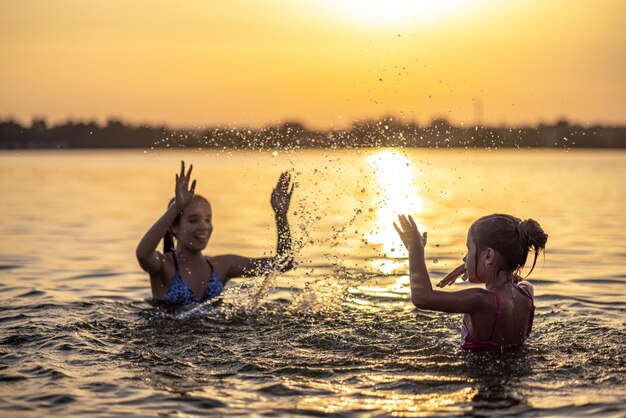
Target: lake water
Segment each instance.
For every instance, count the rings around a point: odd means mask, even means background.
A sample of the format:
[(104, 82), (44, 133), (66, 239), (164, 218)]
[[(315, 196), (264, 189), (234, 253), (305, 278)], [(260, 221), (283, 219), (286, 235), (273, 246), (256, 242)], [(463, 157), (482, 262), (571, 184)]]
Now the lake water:
[[(153, 151), (56, 151), (0, 152), (0, 416), (194, 416), (199, 415), (284, 416), (626, 416), (626, 402), (624, 350), (626, 346), (626, 151), (518, 150), (406, 150), (400, 149), (280, 152), (191, 150)], [(416, 310), (409, 301), (406, 255), (391, 225), (397, 213), (411, 213), (429, 233), (427, 260), (433, 282), (462, 261), (468, 226), (477, 218), (497, 211), (538, 220), (549, 235), (547, 250), (529, 279), (535, 284), (537, 312), (533, 333), (524, 348), (509, 354), (473, 354), (460, 351), (460, 316)], [(147, 229), (163, 212), (173, 190), (174, 176), (181, 158), (193, 164), (198, 193), (210, 199), (214, 213), (214, 231), (206, 254), (234, 253), (256, 257), (274, 252), (276, 236), (268, 197), (281, 170), (290, 170), (298, 183), (289, 216), (297, 249), (298, 269), (271, 280), (269, 292), (253, 304), (264, 278), (232, 280), (220, 307), (197, 306), (171, 313), (151, 305), (148, 279), (135, 262), (134, 247)], [(462, 282), (449, 290), (467, 288)]]

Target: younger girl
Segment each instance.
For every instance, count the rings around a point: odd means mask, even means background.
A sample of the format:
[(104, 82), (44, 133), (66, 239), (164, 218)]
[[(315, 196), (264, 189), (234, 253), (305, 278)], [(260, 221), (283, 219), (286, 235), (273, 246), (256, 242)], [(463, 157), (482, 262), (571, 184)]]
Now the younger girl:
[[(190, 184), (192, 165), (186, 174), (184, 163), (182, 161), (180, 175), (176, 175), (175, 198), (172, 199), (166, 212), (148, 231), (137, 246), (136, 255), (140, 265), (150, 276), (153, 299), (176, 305), (203, 302), (218, 296), (222, 291), (225, 284), (230, 278), (256, 276), (277, 269), (284, 271), (291, 269), (293, 265), (292, 247), (290, 230), (287, 219), (287, 213), (294, 188), (288, 173), (282, 173), (271, 197), (271, 204), (275, 214), (278, 236), (277, 253), (275, 257), (265, 258), (250, 258), (234, 255), (204, 256), (201, 251), (206, 247), (213, 229), (211, 206), (205, 198), (195, 194), (196, 179)], [(164, 250), (161, 254), (156, 249), (162, 237), (164, 241)], [(176, 238), (176, 247), (172, 239)]]
[(535, 265), (539, 252), (543, 251), (548, 237), (537, 222), (531, 219), (524, 221), (509, 215), (493, 214), (479, 219), (471, 226), (467, 238), (468, 253), (464, 258), (464, 264), (456, 268), (439, 283), (439, 288), (451, 284), (461, 275), (473, 283), (485, 283), (486, 289), (475, 288), (452, 292), (436, 291), (432, 289), (425, 262), (424, 251), (428, 234), (421, 234), (411, 216), (399, 216), (400, 226), (393, 224), (409, 252), (411, 299), (415, 307), (437, 311), (463, 313), (462, 332), (462, 348), (469, 351), (509, 350), (521, 346), (530, 334), (534, 315), (533, 286), (516, 275), (526, 262), (529, 250), (533, 250), (535, 254), (531, 273)]

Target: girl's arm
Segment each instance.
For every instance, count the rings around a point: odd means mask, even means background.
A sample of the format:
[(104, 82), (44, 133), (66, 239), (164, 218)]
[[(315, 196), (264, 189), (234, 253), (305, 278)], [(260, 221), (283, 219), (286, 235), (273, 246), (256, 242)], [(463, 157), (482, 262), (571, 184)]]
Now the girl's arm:
[(294, 188), (294, 184), (291, 183), (291, 177), (289, 173), (283, 172), (280, 177), (271, 197), (271, 204), (274, 211), (277, 231), (277, 243), (276, 256), (272, 257), (258, 258), (250, 258), (234, 255), (221, 256), (216, 258), (229, 265), (226, 279), (234, 277), (250, 277), (264, 274), (277, 269), (282, 272), (289, 270), (293, 267), (293, 255), (291, 233), (287, 217), (287, 213)]
[(136, 256), (142, 269), (152, 275), (157, 275), (162, 271), (164, 256), (156, 250), (159, 243), (169, 228), (176, 217), (182, 210), (193, 198), (196, 183), (195, 179), (191, 184), (191, 188), (188, 188), (192, 166), (190, 166), (189, 171), (185, 174), (184, 162), (181, 162), (181, 173), (176, 175), (175, 200), (167, 210), (147, 232), (139, 243), (136, 249)]
[(429, 275), (426, 267), (424, 249), (427, 239), (427, 233), (421, 235), (412, 217), (401, 215), (399, 219), (400, 227), (394, 223), (395, 228), (409, 252), (409, 272), (412, 303), (418, 308), (438, 311), (460, 313), (473, 313), (479, 309), (489, 296), (489, 292), (482, 289), (470, 289), (454, 292), (446, 292), (433, 290)]
[(276, 260), (282, 272), (293, 268), (293, 254), (291, 232), (287, 217), (289, 207), (295, 184), (291, 183), (291, 175), (287, 172), (283, 172), (279, 178), (277, 184), (272, 193), (270, 201), (274, 212), (277, 231), (277, 241)]

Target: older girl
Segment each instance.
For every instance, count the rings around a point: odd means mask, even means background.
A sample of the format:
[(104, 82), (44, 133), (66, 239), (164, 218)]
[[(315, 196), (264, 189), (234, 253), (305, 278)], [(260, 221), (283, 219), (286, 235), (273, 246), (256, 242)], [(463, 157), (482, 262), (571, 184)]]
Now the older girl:
[[(276, 269), (283, 271), (291, 269), (293, 265), (291, 234), (287, 219), (287, 213), (293, 190), (289, 173), (282, 173), (271, 196), (271, 204), (275, 214), (278, 236), (277, 253), (275, 257), (259, 258), (251, 258), (235, 255), (203, 256), (202, 251), (207, 245), (213, 229), (212, 220), (212, 209), (207, 199), (195, 194), (196, 179), (190, 185), (192, 165), (186, 173), (184, 162), (181, 162), (180, 174), (176, 176), (175, 197), (171, 200), (167, 210), (148, 231), (137, 246), (136, 254), (140, 267), (150, 275), (152, 294), (155, 300), (177, 305), (203, 302), (214, 298), (220, 294), (228, 280), (235, 277), (246, 277), (260, 275)], [(162, 238), (164, 242), (163, 253), (157, 251), (157, 247)]]

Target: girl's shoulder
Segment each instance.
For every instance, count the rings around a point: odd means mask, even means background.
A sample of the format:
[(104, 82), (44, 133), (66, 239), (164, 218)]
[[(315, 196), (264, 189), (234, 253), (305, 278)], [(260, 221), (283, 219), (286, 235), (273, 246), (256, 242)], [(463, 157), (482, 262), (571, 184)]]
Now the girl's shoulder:
[(228, 265), (239, 262), (243, 257), (238, 255), (232, 254), (225, 254), (221, 255), (213, 255), (215, 256), (204, 255), (204, 257), (209, 263), (217, 265)]
[(220, 264), (224, 263), (225, 259), (223, 255), (219, 255), (215, 256), (211, 255), (204, 255), (204, 259), (211, 264)]
[(534, 297), (534, 287), (530, 282), (526, 281), (521, 281), (516, 285), (524, 291), (525, 291), (530, 295), (528, 296)]
[(229, 273), (232, 262), (229, 255), (220, 255), (212, 256), (204, 255), (205, 260), (215, 269), (217, 274), (224, 282), (230, 278)]
[(165, 269), (166, 268), (171, 267), (169, 266), (174, 267), (175, 261), (173, 252), (168, 252), (161, 254), (163, 261)]
[(176, 263), (173, 252), (167, 252), (162, 254), (163, 260), (163, 272), (166, 277), (173, 275), (176, 269)]

